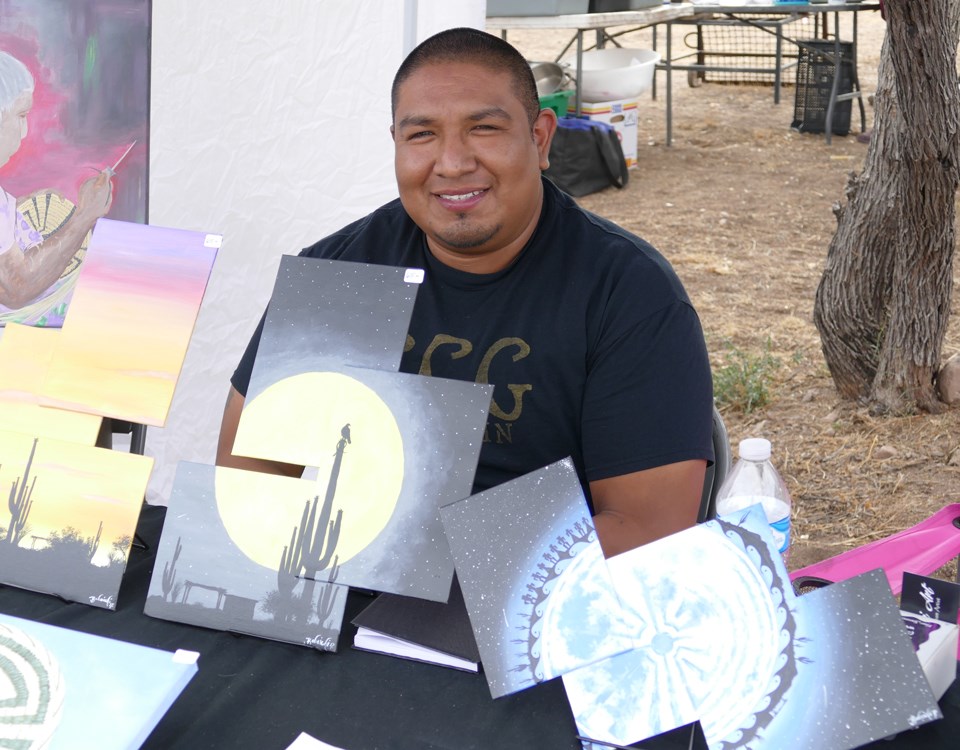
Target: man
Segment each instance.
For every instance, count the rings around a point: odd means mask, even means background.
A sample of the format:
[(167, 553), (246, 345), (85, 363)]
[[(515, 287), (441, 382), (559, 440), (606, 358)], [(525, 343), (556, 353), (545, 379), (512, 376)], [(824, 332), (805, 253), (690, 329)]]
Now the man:
[[(401, 371), (493, 383), (495, 390), (475, 484), (478, 491), (571, 455), (595, 514), (596, 529), (607, 557), (694, 524), (707, 460), (712, 460), (710, 371), (699, 321), (674, 273), (663, 258), (642, 240), (587, 212), (542, 177), (557, 119), (551, 109), (541, 111), (530, 67), (515, 49), (496, 37), (473, 29), (452, 29), (428, 39), (408, 56), (395, 77), (392, 93), (395, 166), (400, 198), (302, 252), (306, 256), (425, 268), (426, 275), (415, 304)], [(297, 475), (301, 468), (230, 455), (259, 334), (258, 330), (233, 378), (222, 425), (217, 464)]]

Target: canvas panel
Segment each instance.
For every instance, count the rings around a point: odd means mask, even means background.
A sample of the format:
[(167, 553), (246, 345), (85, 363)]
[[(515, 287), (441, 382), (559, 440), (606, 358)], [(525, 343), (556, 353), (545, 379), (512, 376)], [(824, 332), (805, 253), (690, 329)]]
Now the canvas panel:
[[(321, 438), (314, 420), (275, 420), (275, 429), (291, 436), (291, 440), (279, 440), (275, 434), (265, 433), (262, 424), (249, 416), (252, 404), (268, 388), (282, 388), (281, 382), (299, 375), (338, 369), (344, 364), (394, 372), (398, 370), (422, 271), (350, 262), (284, 256), (281, 262), (268, 311), (233, 449), (234, 454), (313, 466)], [(334, 401), (338, 396), (319, 392), (312, 397)]]
[(308, 529), (302, 520), (302, 511), (316, 496), (317, 489), (311, 481), (183, 462), (178, 467), (144, 611), (151, 616), (221, 630), (226, 630), (304, 645), (327, 651), (336, 651), (348, 588), (327, 582), (337, 579), (338, 568), (334, 559), (317, 581), (303, 579), (304, 569), (291, 561), (304, 559), (298, 549), (297, 525), (311, 548), (321, 552), (327, 529), (327, 517), (315, 517)]
[(97, 225), (71, 307), (71, 315), (65, 325), (42, 387), (42, 404), (92, 413), (147, 425), (163, 427), (210, 273), (221, 239), (219, 235), (101, 219)]
[(100, 416), (42, 406), (38, 393), (58, 341), (59, 331), (55, 329), (45, 329), (9, 323), (0, 339), (0, 423), (6, 431), (18, 432), (39, 437), (48, 437), (90, 446), (95, 444), (102, 420)]
[(564, 685), (581, 735), (626, 746), (699, 719), (710, 748), (853, 748), (940, 717), (939, 712), (905, 632), (881, 570), (795, 598), (759, 505), (747, 511), (692, 528), (610, 559), (611, 572), (639, 645), (634, 650), (564, 676)]
[(153, 460), (148, 457), (0, 431), (0, 486), (10, 487), (9, 502), (0, 508), (0, 580), (9, 584), (108, 609), (114, 609)]
[(493, 698), (513, 693), (633, 647), (633, 637), (621, 627), (620, 607), (573, 463), (567, 459), (441, 508), (441, 515)]
[(121, 750), (139, 747), (196, 673), (196, 653), (172, 653), (0, 614), (0, 747), (43, 747), (52, 750), (93, 747), (103, 750)]
[[(147, 221), (151, 0), (88, 0), (82, 4), (66, 0), (8, 0), (0, 11), (0, 49), (24, 65), (34, 80), (32, 107), (27, 116), (28, 132), (7, 163), (0, 166), (0, 185), (7, 195), (13, 196), (24, 219), (43, 239), (56, 234), (71, 222), (81, 183), (105, 169), (113, 168), (111, 218), (141, 223)], [(59, 278), (36, 298), (12, 309), (0, 306), (0, 323), (17, 322), (50, 327), (62, 326), (88, 243), (78, 241), (75, 251), (54, 261)], [(0, 237), (0, 254), (10, 246), (9, 228)], [(7, 70), (7, 80), (14, 84), (16, 77)]]

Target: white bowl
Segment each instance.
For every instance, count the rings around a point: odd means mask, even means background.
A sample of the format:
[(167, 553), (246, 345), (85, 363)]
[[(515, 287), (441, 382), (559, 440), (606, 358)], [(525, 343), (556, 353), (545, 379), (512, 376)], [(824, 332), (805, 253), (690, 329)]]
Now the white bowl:
[[(578, 77), (582, 101), (599, 102), (634, 98), (651, 88), (656, 65), (662, 57), (656, 50), (636, 48), (608, 48), (584, 52), (582, 56), (583, 66), (582, 76)], [(571, 71), (571, 75), (576, 75), (576, 55), (565, 58), (562, 62)]]

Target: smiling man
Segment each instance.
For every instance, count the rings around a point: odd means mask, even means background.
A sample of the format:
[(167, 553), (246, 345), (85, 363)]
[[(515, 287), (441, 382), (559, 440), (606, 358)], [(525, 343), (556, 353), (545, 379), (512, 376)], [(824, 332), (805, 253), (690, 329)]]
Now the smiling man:
[[(595, 522), (605, 554), (613, 555), (694, 524), (707, 461), (712, 460), (710, 371), (699, 320), (669, 263), (643, 240), (586, 211), (543, 177), (557, 121), (552, 109), (540, 110), (533, 74), (520, 53), (499, 38), (473, 29), (452, 29), (429, 38), (410, 54), (396, 74), (392, 92), (395, 169), (400, 198), (301, 252), (303, 256), (425, 268), (425, 280), (417, 295), (401, 371), (488, 383), (496, 386), (474, 486), (479, 491), (571, 455), (595, 515)], [(225, 409), (217, 464), (297, 475), (301, 468), (232, 456), (231, 450), (260, 335), (258, 328), (233, 378)]]

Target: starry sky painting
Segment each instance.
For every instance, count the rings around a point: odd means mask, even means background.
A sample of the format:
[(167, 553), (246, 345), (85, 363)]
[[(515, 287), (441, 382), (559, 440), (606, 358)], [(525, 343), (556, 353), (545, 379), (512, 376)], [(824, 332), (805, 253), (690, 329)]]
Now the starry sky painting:
[(283, 256), (263, 330), (233, 448), (235, 454), (319, 468), (329, 450), (323, 425), (306, 414), (329, 413), (334, 400), (357, 402), (357, 393), (338, 391), (329, 382), (308, 376), (321, 372), (336, 372), (345, 365), (363, 367), (392, 373), (398, 370), (421, 274), (415, 270), (351, 262)]
[(420, 277), (417, 273), (408, 274), (407, 269), (344, 261), (282, 256), (247, 394), (250, 400), (271, 384), (296, 374), (327, 369), (329, 363), (393, 371), (398, 370), (419, 284), (407, 279)]
[(852, 748), (940, 716), (882, 574), (876, 572), (796, 598), (761, 511), (758, 507), (701, 525), (612, 558), (608, 565), (626, 614), (623, 626), (637, 638), (634, 650), (564, 676), (564, 685), (581, 734), (598, 740), (628, 745), (699, 719), (711, 749)]
[[(197, 672), (196, 659), (181, 655), (0, 614), (0, 684), (20, 689), (1, 693), (5, 698), (0, 716), (0, 736), (14, 742), (10, 747), (42, 747), (54, 750), (88, 747), (111, 750), (139, 747)], [(16, 737), (24, 737), (23, 744), (15, 742)]]
[(611, 626), (620, 609), (573, 464), (567, 459), (441, 508), (441, 515), (453, 555), (490, 690), (494, 698), (512, 693), (630, 648), (633, 641)]
[[(317, 492), (311, 481), (182, 462), (178, 466), (144, 612), (152, 616), (211, 628), (245, 633), (331, 651), (336, 650), (346, 599), (347, 587), (278, 576), (281, 560), (288, 551), (291, 528), (284, 524), (272, 535), (270, 521), (286, 511), (299, 522), (301, 509)], [(263, 534), (251, 534), (242, 549), (229, 535), (224, 518), (245, 516), (250, 525), (263, 527)], [(227, 492), (218, 492), (218, 486), (231, 483), (248, 488), (254, 500), (236, 497)], [(259, 506), (256, 514), (251, 513), (251, 506)], [(320, 579), (332, 577), (329, 570)]]

